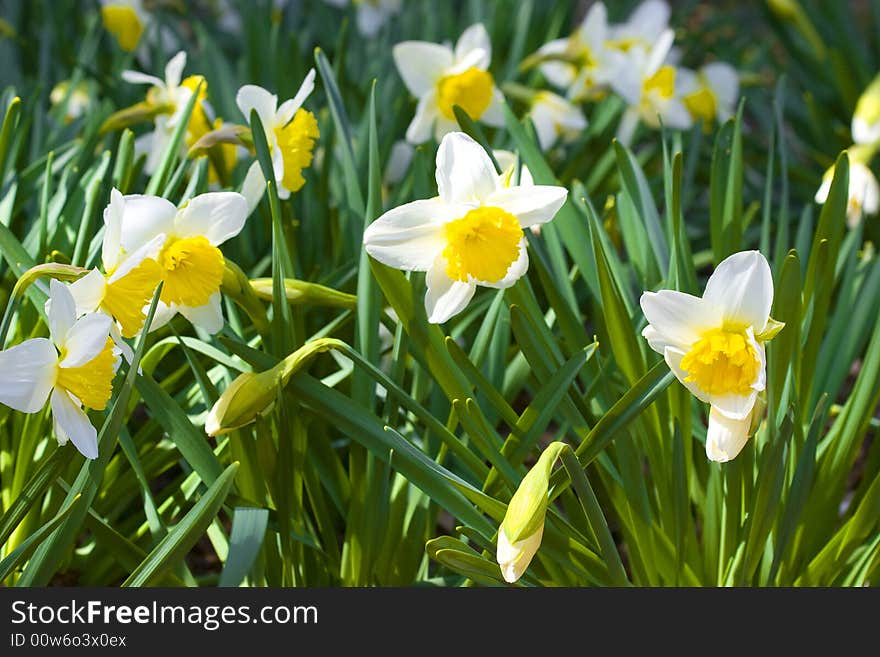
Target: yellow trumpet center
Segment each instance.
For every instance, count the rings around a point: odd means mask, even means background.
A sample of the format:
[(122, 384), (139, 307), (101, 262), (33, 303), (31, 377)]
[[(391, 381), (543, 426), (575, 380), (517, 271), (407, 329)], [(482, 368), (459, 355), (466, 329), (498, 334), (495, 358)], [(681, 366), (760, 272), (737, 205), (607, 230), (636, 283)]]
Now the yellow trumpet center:
[(643, 81), (643, 91), (644, 95), (648, 95), (651, 91), (656, 91), (661, 98), (666, 99), (673, 97), (675, 82), (675, 68), (669, 65), (665, 65), (660, 68), (650, 77)]
[(695, 92), (684, 96), (682, 100), (692, 117), (696, 119), (702, 119), (706, 128), (713, 121), (716, 115), (718, 103), (715, 94), (707, 87), (703, 87)]
[(119, 279), (106, 285), (102, 302), (103, 309), (111, 316), (121, 323), (122, 335), (127, 338), (135, 336), (141, 329), (146, 318), (144, 308), (152, 299), (155, 289), (162, 277), (158, 263), (152, 259), (145, 259), (141, 264)]
[[(86, 408), (97, 410), (104, 410), (112, 392), (112, 381), (114, 377), (117, 358), (113, 353), (113, 341), (108, 338), (102, 351), (93, 359), (78, 367), (58, 367), (56, 382), (57, 387), (67, 390), (78, 398)], [(60, 360), (64, 357), (63, 353)]]
[(494, 80), (489, 72), (472, 67), (459, 74), (442, 77), (437, 84), (437, 100), (440, 111), (447, 119), (455, 120), (453, 105), (459, 105), (472, 119), (479, 119), (486, 110), (491, 102), (494, 84)]
[(160, 298), (164, 302), (193, 307), (198, 307), (207, 304), (211, 296), (219, 290), (223, 276), (225, 261), (221, 251), (202, 236), (172, 239), (165, 245), (160, 253), (158, 262), (164, 284)]
[(693, 346), (681, 361), (681, 368), (688, 373), (685, 381), (694, 383), (704, 392), (711, 395), (735, 394), (746, 395), (751, 391), (751, 386), (757, 379), (760, 365), (755, 349), (745, 332), (728, 330), (721, 328), (708, 331)]
[(523, 232), (516, 217), (498, 207), (479, 207), (469, 211), (464, 217), (448, 223), (444, 227), (447, 244), (442, 253), (447, 262), (447, 274), (454, 280), (463, 282), (472, 279), (493, 283), (497, 282), (505, 276), (510, 266), (517, 260)]
[(320, 135), (316, 120), (312, 113), (303, 109), (299, 109), (292, 120), (286, 125), (275, 129), (275, 133), (282, 156), (284, 171), (281, 185), (290, 192), (295, 192), (302, 188), (305, 183), (302, 171), (311, 165), (315, 141)]
[(122, 49), (128, 52), (133, 51), (137, 46), (144, 28), (136, 12), (132, 7), (123, 5), (106, 5), (101, 8), (102, 21), (104, 26), (116, 39)]

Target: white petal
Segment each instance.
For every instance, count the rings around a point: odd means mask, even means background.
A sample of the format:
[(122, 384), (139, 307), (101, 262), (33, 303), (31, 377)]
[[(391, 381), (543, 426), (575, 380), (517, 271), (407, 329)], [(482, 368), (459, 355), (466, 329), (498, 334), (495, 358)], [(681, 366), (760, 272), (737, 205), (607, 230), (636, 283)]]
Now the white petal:
[(746, 251), (733, 254), (720, 263), (708, 280), (703, 298), (721, 308), (724, 320), (729, 323), (740, 324), (744, 327), (751, 326), (759, 330), (765, 325), (770, 313), (773, 300), (773, 281), (769, 266), (763, 255), (757, 251)]
[(703, 67), (701, 71), (705, 76), (708, 81), (711, 88), (722, 105), (726, 106), (730, 106), (735, 104), (739, 96), (739, 77), (735, 69), (730, 65), (724, 62), (713, 62)]
[(829, 193), (833, 175), (833, 166), (824, 176), (821, 184), (814, 197), (815, 202), (819, 204), (824, 204), (826, 201)]
[(183, 69), (185, 68), (187, 57), (185, 51), (179, 51), (167, 64), (165, 70), (165, 84), (171, 89), (175, 88), (179, 86), (182, 78)]
[(481, 51), (479, 58), (471, 62), (470, 65), (482, 70), (486, 70), (490, 65), (492, 51), (490, 38), (482, 23), (473, 24), (463, 32), (459, 38), (456, 45), (454, 55), (455, 61), (459, 62), (467, 58), (469, 54), (477, 50)]
[(440, 142), (449, 134), (460, 130), (460, 127), (457, 121), (446, 118), (443, 114), (438, 112), (438, 113), (434, 122), (434, 130), (433, 130), (435, 141)]
[(630, 144), (640, 121), (639, 111), (630, 106), (623, 114), (616, 134), (616, 138), (622, 145), (627, 146)]
[(57, 345), (63, 345), (68, 334), (76, 321), (77, 314), (75, 301), (67, 285), (55, 279), (51, 279), (49, 298), (46, 303), (46, 308), (48, 324), (52, 341)]
[(263, 88), (256, 85), (243, 85), (236, 94), (236, 104), (249, 124), (252, 110), (256, 110), (265, 130), (270, 133), (274, 126), (277, 103), (277, 96)]
[(393, 144), (385, 169), (383, 176), (383, 182), (386, 184), (395, 184), (399, 182), (404, 178), (410, 167), (415, 153), (415, 150), (411, 144), (403, 140), (398, 140)]
[(484, 201), (484, 205), (498, 207), (515, 216), (519, 221), (521, 227), (526, 228), (536, 224), (541, 224), (549, 222), (564, 204), (568, 193), (567, 188), (556, 186), (542, 185), (528, 186), (501, 187), (497, 189)]
[(875, 121), (871, 124), (862, 117), (854, 116), (852, 120), (851, 127), (853, 141), (857, 144), (872, 144), (880, 139), (880, 121)]
[(128, 195), (125, 199), (125, 212), (123, 217), (121, 233), (121, 241), (123, 249), (128, 252), (134, 252), (143, 245), (150, 242), (160, 234), (169, 234), (173, 228), (177, 209), (170, 201), (156, 196)]
[(132, 348), (124, 339), (116, 323), (112, 323), (110, 331), (110, 336), (119, 352), (123, 357), (128, 365), (131, 365), (133, 361), (134, 353)]
[(221, 305), (221, 293), (215, 292), (209, 299), (208, 303), (200, 307), (179, 306), (178, 311), (194, 325), (199, 327), (211, 334), (216, 333), (222, 329), (224, 322)]
[[(157, 330), (161, 328), (171, 321), (176, 315), (178, 311), (178, 307), (174, 304), (169, 304), (159, 301), (152, 321), (149, 326), (148, 333)], [(149, 305), (145, 305), (144, 311), (145, 315), (149, 309)]]
[(78, 367), (87, 363), (96, 357), (103, 349), (109, 336), (110, 328), (112, 321), (110, 317), (102, 313), (89, 313), (78, 319), (68, 333), (63, 345), (67, 351), (63, 360), (59, 363), (59, 367), (66, 368)]
[(121, 75), (122, 79), (127, 82), (133, 84), (148, 84), (152, 86), (164, 87), (165, 85), (164, 81), (155, 76), (145, 74), (138, 71), (130, 70), (124, 70)]
[(591, 50), (595, 50), (604, 47), (604, 43), (607, 35), (607, 10), (603, 2), (597, 2), (592, 5), (587, 13), (578, 29), (578, 36), (582, 41), (590, 46)]
[(55, 383), (58, 353), (50, 340), (43, 338), (34, 338), (0, 352), (0, 402), (16, 410), (27, 413), (37, 412), (44, 406)]
[(393, 51), (393, 57), (398, 70), (408, 90), (415, 96), (420, 98), (434, 89), (438, 81), (453, 64), (453, 53), (448, 47), (438, 44), (420, 41), (405, 41), (394, 46)]
[(55, 389), (51, 397), (51, 404), (56, 433), (59, 443), (64, 444), (69, 439), (86, 458), (95, 459), (98, 455), (97, 432), (80, 406), (75, 403), (67, 391)]
[(129, 274), (133, 270), (142, 264), (144, 260), (149, 258), (157, 260), (162, 247), (165, 241), (165, 234), (160, 234), (124, 258), (118, 266), (107, 279), (108, 284), (114, 283)]
[(663, 290), (659, 292), (644, 292), (640, 299), (640, 305), (649, 323), (668, 343), (686, 351), (696, 342), (701, 339), (703, 332), (721, 326), (721, 310), (703, 299), (681, 292), (670, 290)]
[(430, 140), (432, 133), (432, 129), (439, 113), (436, 101), (436, 93), (432, 90), (420, 99), (417, 105), (415, 114), (407, 129), (406, 135), (406, 139), (410, 144), (417, 145), (421, 144)]
[(453, 281), (446, 273), (446, 261), (439, 255), (428, 271), (426, 278), (427, 288), (425, 299), (425, 307), (429, 322), (437, 324), (445, 322), (453, 316), (461, 312), (467, 305), (475, 293), (476, 284), (472, 282)]
[(77, 317), (90, 312), (95, 312), (100, 306), (103, 300), (105, 292), (105, 277), (97, 268), (92, 270), (84, 276), (70, 284), (69, 291), (75, 303), (75, 314)]
[(111, 198), (110, 202), (103, 212), (104, 227), (105, 227), (102, 246), (102, 261), (105, 271), (109, 271), (116, 267), (122, 247), (121, 242), (121, 234), (125, 205), (124, 196), (114, 187), (111, 191)]
[(480, 285), (497, 289), (505, 289), (514, 285), (520, 278), (526, 274), (529, 265), (528, 246), (526, 238), (524, 236), (519, 243), (519, 253), (518, 257), (509, 267), (505, 275), (501, 280), (495, 282), (475, 281)]
[(676, 68), (675, 83), (675, 91), (680, 96), (686, 96), (699, 90), (702, 86), (698, 75), (694, 70), (683, 67)]
[(706, 453), (709, 460), (717, 462), (728, 462), (737, 456), (748, 441), (751, 422), (751, 412), (745, 419), (737, 420), (727, 417), (712, 407), (710, 411), (706, 440)]
[(369, 255), (382, 263), (395, 268), (410, 271), (427, 271), (445, 245), (443, 225), (449, 221), (468, 212), (466, 207), (454, 206), (444, 203), (438, 198), (426, 200), (418, 200), (393, 209), (385, 213), (368, 226), (364, 233), (364, 246)]
[(278, 125), (284, 126), (293, 118), (296, 112), (303, 104), (314, 89), (316, 73), (314, 68), (311, 68), (305, 77), (299, 89), (293, 98), (286, 101), (278, 108), (275, 119)]
[(266, 190), (266, 182), (258, 161), (254, 161), (249, 168), (247, 172), (240, 191), (247, 203), (247, 216), (250, 216), (261, 200)]
[(447, 202), (480, 203), (494, 191), (499, 184), (498, 173), (488, 155), (480, 145), (465, 133), (453, 132), (444, 137), (438, 150), (436, 161), (436, 177), (440, 198)]
[(178, 213), (175, 222), (175, 233), (181, 237), (205, 236), (212, 245), (216, 246), (237, 235), (244, 226), (248, 208), (246, 198), (237, 192), (208, 192), (195, 197)]
[(647, 59), (645, 71), (646, 76), (651, 76), (664, 64), (674, 41), (674, 33), (672, 29), (665, 29), (659, 36), (651, 49)]
[(503, 528), (499, 529), (497, 541), (496, 559), (501, 569), (503, 578), (509, 583), (514, 583), (523, 575), (541, 544), (544, 528), (543, 523), (539, 529), (528, 537), (514, 543), (510, 542)]
[(505, 127), (505, 122), (503, 107), (505, 102), (503, 94), (497, 87), (493, 87), (491, 99), (487, 108), (479, 118), (480, 122), (493, 127)]
[[(642, 96), (643, 74), (636, 61), (621, 67), (616, 76), (610, 80), (610, 84), (613, 90), (622, 97), (627, 104), (632, 107), (638, 107)], [(637, 59), (642, 51), (636, 50), (633, 54), (630, 59)]]
[(693, 119), (686, 107), (680, 100), (673, 98), (667, 101), (663, 106), (661, 113), (661, 117), (665, 126), (669, 128), (683, 130), (689, 128), (693, 123)]
[(647, 341), (652, 350), (660, 354), (664, 354), (667, 347), (676, 347), (676, 343), (672, 342), (665, 336), (658, 331), (652, 326), (649, 324), (642, 330), (642, 335)]
[[(577, 74), (577, 69), (570, 64), (559, 61), (547, 61), (539, 66), (540, 71), (548, 81), (552, 85), (559, 88), (567, 88), (573, 83)], [(560, 54), (565, 53), (568, 47), (569, 38), (564, 38), (551, 41), (539, 48), (538, 53), (543, 55)]]

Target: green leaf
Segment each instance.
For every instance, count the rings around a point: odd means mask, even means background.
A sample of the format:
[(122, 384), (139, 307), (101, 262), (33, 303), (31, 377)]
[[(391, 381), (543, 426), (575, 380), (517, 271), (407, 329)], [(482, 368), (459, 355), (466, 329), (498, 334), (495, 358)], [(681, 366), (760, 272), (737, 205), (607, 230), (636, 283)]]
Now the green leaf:
[(236, 587), (240, 585), (251, 568), (258, 555), (263, 543), (268, 521), (269, 513), (268, 509), (236, 507), (233, 514), (232, 528), (229, 540), (229, 553), (220, 577), (219, 586), (224, 587)]

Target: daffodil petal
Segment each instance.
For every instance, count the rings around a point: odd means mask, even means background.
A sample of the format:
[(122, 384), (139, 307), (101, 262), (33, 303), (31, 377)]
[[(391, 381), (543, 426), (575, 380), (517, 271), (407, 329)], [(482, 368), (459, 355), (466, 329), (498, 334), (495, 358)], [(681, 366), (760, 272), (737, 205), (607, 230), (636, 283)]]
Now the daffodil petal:
[(300, 87), (294, 97), (281, 104), (276, 113), (276, 123), (280, 126), (284, 126), (292, 120), (296, 112), (303, 104), (314, 89), (316, 74), (315, 69), (311, 68), (305, 77)]
[(701, 68), (701, 71), (706, 78), (713, 92), (716, 96), (722, 106), (730, 106), (735, 104), (739, 96), (739, 77), (736, 70), (731, 65), (724, 62), (713, 62)]
[(640, 299), (640, 305), (650, 325), (669, 343), (685, 351), (694, 343), (700, 339), (703, 332), (719, 325), (721, 321), (720, 310), (703, 299), (684, 293), (671, 290), (662, 290), (658, 292), (644, 292)]
[(256, 85), (244, 85), (238, 91), (236, 95), (236, 105), (249, 123), (252, 110), (256, 110), (265, 130), (270, 131), (274, 125), (277, 102), (277, 96), (271, 93), (265, 89)]
[(693, 123), (693, 119), (686, 107), (680, 100), (674, 98), (667, 101), (663, 107), (661, 114), (661, 118), (665, 126), (670, 128), (683, 130), (689, 128)]
[(66, 337), (76, 321), (77, 314), (76, 309), (76, 303), (67, 285), (55, 279), (50, 279), (50, 294), (46, 304), (47, 319), (52, 341), (57, 345), (62, 345)]
[(446, 260), (439, 256), (429, 270), (426, 277), (427, 289), (425, 300), (425, 307), (429, 322), (436, 324), (443, 323), (463, 310), (472, 298), (476, 289), (476, 284), (472, 282), (453, 281), (446, 272)]
[(485, 27), (482, 23), (477, 23), (467, 28), (460, 36), (456, 44), (454, 54), (454, 58), (457, 63), (468, 58), (470, 54), (476, 51), (480, 51), (479, 56), (473, 60), (468, 62), (469, 65), (484, 70), (488, 68), (491, 61), (492, 48), (490, 39)]
[(407, 88), (414, 96), (421, 98), (428, 93), (433, 91), (438, 81), (453, 64), (453, 54), (450, 48), (444, 45), (420, 41), (404, 41), (394, 46), (392, 53), (397, 68)]
[(492, 89), (492, 96), (489, 104), (484, 113), (480, 116), (479, 121), (487, 125), (495, 127), (502, 127), (506, 124), (503, 109), (505, 100), (502, 93), (497, 87)]
[(247, 201), (247, 214), (250, 216), (261, 200), (266, 190), (266, 181), (263, 175), (258, 161), (254, 161), (249, 168), (244, 179), (240, 192)]
[(751, 412), (743, 419), (731, 419), (712, 407), (710, 411), (706, 439), (706, 454), (708, 459), (715, 462), (728, 462), (737, 456), (748, 441), (751, 422)]
[(68, 289), (75, 303), (75, 315), (79, 316), (86, 313), (95, 312), (99, 307), (104, 297), (105, 289), (105, 276), (97, 269), (93, 269), (83, 277), (71, 283)]
[(212, 245), (216, 246), (237, 235), (243, 229), (247, 216), (247, 202), (244, 196), (236, 192), (210, 192), (195, 196), (177, 215), (175, 221), (175, 233), (180, 237), (205, 236)]
[[(159, 301), (152, 321), (147, 332), (152, 332), (161, 328), (170, 322), (176, 315), (178, 311), (178, 307), (173, 304), (167, 304), (161, 301)], [(146, 305), (144, 308), (145, 315), (146, 314), (150, 306)]]
[(661, 32), (650, 51), (646, 62), (645, 71), (648, 76), (652, 75), (664, 64), (672, 46), (674, 39), (674, 30), (667, 28)]
[[(539, 70), (550, 83), (552, 85), (558, 88), (567, 88), (573, 83), (577, 74), (577, 69), (573, 66), (565, 62), (551, 60), (543, 63), (539, 66)], [(567, 51), (569, 40), (566, 38), (551, 41), (543, 45), (537, 52), (542, 55), (561, 55)]]
[(211, 295), (207, 304), (197, 307), (179, 306), (178, 311), (194, 325), (199, 327), (211, 334), (215, 334), (222, 329), (224, 322), (221, 305), (221, 294), (217, 292)]
[(51, 341), (45, 338), (34, 338), (0, 352), (0, 402), (16, 410), (27, 413), (38, 412), (45, 404), (54, 385), (58, 354)]
[(118, 266), (107, 279), (108, 284), (114, 283), (128, 274), (142, 264), (144, 260), (150, 258), (157, 259), (166, 238), (165, 234), (159, 234), (145, 244), (140, 247), (121, 261)]
[(132, 70), (125, 70), (120, 74), (123, 80), (131, 84), (148, 84), (152, 86), (165, 87), (165, 82), (157, 77)]
[(114, 187), (111, 191), (111, 198), (110, 202), (103, 212), (104, 232), (102, 246), (102, 262), (106, 272), (117, 266), (122, 247), (121, 242), (121, 234), (125, 205), (124, 196)]
[(122, 248), (128, 252), (133, 252), (156, 237), (161, 234), (168, 234), (172, 231), (177, 210), (173, 203), (163, 198), (143, 195), (127, 195), (125, 199), (125, 210), (122, 223), (121, 236)]
[(437, 255), (444, 247), (443, 224), (467, 213), (467, 208), (444, 203), (438, 198), (414, 201), (388, 211), (368, 226), (364, 233), (364, 246), (369, 255), (384, 264), (407, 271), (427, 271), (432, 265)]
[(83, 456), (90, 459), (95, 459), (98, 455), (97, 432), (80, 406), (75, 403), (67, 391), (58, 389), (52, 392), (51, 403), (56, 435), (60, 443), (64, 444), (69, 439)]
[(67, 334), (66, 339), (63, 343), (66, 352), (64, 358), (60, 361), (59, 366), (65, 368), (72, 368), (82, 366), (98, 356), (106, 344), (112, 321), (110, 317), (102, 313), (91, 313), (85, 315), (76, 321)]
[(187, 56), (185, 51), (180, 51), (171, 58), (166, 65), (165, 70), (165, 84), (170, 88), (175, 88), (179, 86), (182, 78), (182, 74), (186, 64)]
[(492, 192), (484, 201), (484, 205), (498, 207), (515, 216), (523, 228), (549, 222), (564, 204), (567, 197), (568, 190), (564, 187), (544, 185), (501, 187)]
[(440, 198), (449, 203), (480, 203), (499, 187), (498, 173), (485, 150), (472, 138), (461, 132), (452, 132), (444, 137), (438, 150), (436, 161), (436, 177)]
[(720, 263), (708, 280), (703, 298), (722, 309), (724, 321), (754, 327), (760, 330), (766, 323), (769, 316), (773, 300), (773, 282), (769, 265), (763, 255), (757, 251), (745, 251), (733, 254)]

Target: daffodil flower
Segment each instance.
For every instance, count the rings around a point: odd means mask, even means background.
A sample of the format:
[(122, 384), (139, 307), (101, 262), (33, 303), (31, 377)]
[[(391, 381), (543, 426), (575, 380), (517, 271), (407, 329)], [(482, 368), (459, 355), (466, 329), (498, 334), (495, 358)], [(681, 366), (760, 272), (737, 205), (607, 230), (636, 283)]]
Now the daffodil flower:
[(736, 70), (731, 66), (723, 62), (713, 62), (703, 67), (697, 72), (682, 68), (677, 70), (681, 99), (693, 119), (703, 121), (704, 128), (708, 130), (714, 122), (723, 123), (733, 115), (739, 94), (739, 80)]
[[(847, 207), (847, 223), (850, 228), (855, 228), (861, 221), (863, 216), (873, 215), (880, 211), (880, 184), (870, 168), (865, 163), (851, 158), (849, 172), (848, 198)], [(833, 165), (825, 173), (821, 184), (815, 195), (815, 201), (820, 204), (826, 203), (834, 173)]]
[(218, 246), (238, 234), (244, 226), (247, 215), (247, 203), (242, 195), (235, 192), (211, 192), (194, 197), (180, 209), (164, 198), (152, 196), (131, 195), (124, 197), (119, 243), (123, 253), (140, 253), (145, 248), (157, 264), (163, 287), (155, 318), (149, 329), (154, 330), (171, 319), (178, 312), (195, 325), (211, 333), (219, 331), (223, 324), (220, 289), (225, 269), (225, 260)]
[[(252, 111), (256, 110), (262, 124), (269, 149), (279, 197), (284, 200), (292, 193), (298, 191), (306, 182), (301, 172), (311, 165), (315, 141), (319, 136), (318, 126), (313, 114), (301, 107), (314, 88), (315, 70), (311, 69), (294, 97), (279, 105), (277, 96), (257, 85), (246, 85), (240, 88), (236, 97), (237, 105), (249, 123)], [(258, 163), (254, 162), (248, 172), (244, 187), (250, 209), (255, 206), (263, 194), (265, 183)]]
[(772, 275), (766, 259), (757, 251), (735, 253), (722, 261), (709, 279), (702, 298), (675, 291), (645, 292), (639, 302), (649, 324), (642, 333), (653, 350), (661, 354), (675, 375), (698, 399), (711, 405), (706, 442), (707, 457), (712, 461), (725, 462), (735, 458), (747, 442), (751, 429), (756, 401), (766, 384), (765, 345), (783, 326), (770, 318), (773, 295)]
[(72, 90), (70, 86), (70, 80), (65, 80), (55, 85), (50, 93), (50, 101), (53, 107), (57, 107), (67, 99), (64, 109), (64, 121), (67, 123), (81, 116), (90, 109), (94, 102), (94, 89), (93, 84), (86, 80), (81, 80)]
[(878, 74), (862, 94), (857, 102), (851, 124), (851, 129), (853, 140), (856, 144), (871, 144), (880, 141), (880, 74)]
[(125, 81), (134, 84), (147, 84), (151, 86), (147, 94), (146, 103), (161, 110), (155, 118), (155, 127), (153, 131), (137, 138), (135, 146), (137, 152), (148, 154), (144, 169), (147, 174), (153, 173), (158, 166), (176, 127), (180, 122), (189, 100), (202, 81), (199, 97), (190, 117), (185, 143), (181, 144), (181, 155), (185, 154), (187, 146), (192, 144), (204, 131), (200, 122), (211, 120), (202, 113), (213, 113), (206, 99), (207, 91), (202, 76), (192, 76), (182, 79), (182, 74), (186, 64), (187, 57), (185, 52), (180, 51), (166, 64), (164, 81), (154, 76), (131, 70), (123, 71), (122, 76)]
[[(88, 313), (102, 312), (119, 322), (121, 337), (132, 338), (140, 332), (146, 318), (144, 308), (148, 305), (161, 278), (159, 266), (154, 257), (159, 250), (164, 239), (164, 235), (157, 235), (131, 253), (125, 253), (121, 243), (123, 219), (126, 213), (126, 199), (115, 187), (111, 192), (111, 201), (103, 213), (105, 227), (102, 246), (102, 257), (103, 273), (96, 268), (70, 285), (70, 291), (75, 301), (78, 316)], [(137, 212), (137, 207), (143, 197), (129, 197), (132, 207), (127, 208), (129, 213)], [(125, 351), (124, 342), (116, 340), (117, 345)]]
[(567, 90), (567, 96), (570, 100), (595, 99), (604, 94), (617, 69), (624, 61), (622, 55), (606, 46), (608, 34), (607, 10), (603, 3), (599, 2), (592, 5), (581, 24), (570, 36), (548, 42), (537, 51), (537, 57), (544, 60), (538, 68), (541, 72), (554, 87)]
[(536, 94), (532, 105), (530, 115), (535, 128), (541, 149), (547, 151), (560, 137), (565, 141), (571, 141), (579, 136), (587, 128), (587, 121), (580, 109), (559, 95), (544, 90)]
[(356, 5), (356, 23), (360, 34), (366, 37), (374, 37), (388, 20), (392, 16), (400, 11), (402, 0), (324, 0), (329, 4), (343, 9), (350, 4)]
[(668, 27), (670, 14), (670, 6), (663, 0), (646, 0), (635, 9), (624, 23), (614, 25), (609, 28), (606, 46), (618, 50), (626, 52), (635, 47), (639, 47), (648, 51)]
[(672, 45), (674, 37), (672, 30), (665, 30), (649, 52), (638, 46), (634, 46), (627, 52), (628, 64), (619, 69), (618, 74), (612, 81), (612, 87), (626, 102), (628, 106), (621, 119), (617, 134), (618, 141), (628, 145), (640, 120), (652, 128), (658, 128), (661, 122), (668, 127), (684, 130), (692, 125), (691, 116), (677, 93), (675, 67), (664, 63)]
[(142, 0), (101, 0), (101, 14), (103, 25), (115, 38), (121, 48), (127, 52), (133, 52), (138, 45), (150, 18), (143, 6)]
[(453, 109), (457, 104), (474, 120), (496, 127), (504, 124), (502, 109), (503, 98), (488, 70), (491, 60), (491, 42), (483, 24), (474, 24), (462, 33), (453, 50), (449, 45), (418, 41), (407, 41), (397, 44), (392, 51), (399, 73), (410, 92), (419, 99), (416, 112), (406, 132), (406, 140), (415, 145), (428, 141), (433, 133), (437, 141), (458, 128)]
[(107, 315), (91, 313), (77, 319), (75, 303), (66, 285), (52, 279), (50, 283), (48, 311), (49, 338), (34, 338), (0, 352), (0, 402), (21, 412), (37, 413), (50, 401), (56, 438), (62, 446), (70, 440), (85, 457), (92, 459), (98, 456), (97, 433), (83, 409), (104, 410), (111, 395), (113, 378), (119, 363), (118, 353), (109, 337), (111, 320)]
[(475, 141), (463, 133), (453, 131), (442, 139), (436, 159), (436, 174), (439, 196), (431, 199), (414, 201), (386, 212), (370, 225), (364, 233), (364, 243), (367, 253), (380, 262), (402, 270), (427, 272), (426, 312), (431, 323), (442, 323), (463, 310), (473, 296), (477, 285), (501, 289), (509, 287), (528, 271), (528, 256), (523, 228), (550, 221), (565, 201), (567, 190), (561, 187), (536, 185), (530, 187), (506, 186), (487, 154)]

